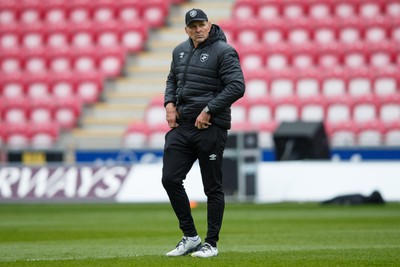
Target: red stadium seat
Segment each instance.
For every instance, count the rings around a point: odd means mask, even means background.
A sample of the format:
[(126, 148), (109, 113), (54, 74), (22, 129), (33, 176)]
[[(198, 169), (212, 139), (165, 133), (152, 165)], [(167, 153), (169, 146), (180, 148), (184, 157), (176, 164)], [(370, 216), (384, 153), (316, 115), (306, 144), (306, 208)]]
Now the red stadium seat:
[(333, 147), (353, 147), (355, 146), (357, 141), (358, 129), (350, 122), (352, 121), (345, 121), (347, 122), (337, 123), (333, 124), (325, 123), (325, 126), (327, 130), (330, 142), (330, 146)]
[(320, 74), (318, 69), (311, 69), (307, 71), (301, 71), (296, 73), (295, 82), (295, 93), (296, 95), (299, 99), (303, 99), (311, 97), (316, 97), (321, 95), (321, 87), (322, 75)]
[(127, 51), (132, 52), (138, 52), (142, 50), (143, 50), (145, 43), (147, 39), (148, 31), (148, 26), (145, 22), (138, 20), (134, 23), (128, 22), (124, 23), (120, 22), (122, 23), (119, 25), (121, 33), (121, 44)]
[(306, 44), (312, 41), (312, 29), (313, 25), (310, 25), (310, 20), (305, 18), (296, 18), (298, 19), (294, 19), (287, 21), (288, 26), (287, 37), (287, 42), (294, 45), (302, 44)]
[(274, 119), (277, 123), (286, 122), (293, 122), (298, 120), (299, 118), (299, 110), (300, 104), (297, 98), (293, 97), (286, 97), (284, 98), (280, 98), (274, 99)]
[(389, 125), (396, 122), (399, 122), (400, 114), (400, 93), (398, 92), (380, 99), (379, 120), (386, 125)]
[(82, 103), (80, 99), (76, 97), (72, 96), (72, 97), (54, 97), (55, 103), (55, 112), (54, 117), (56, 122), (60, 125), (61, 129), (66, 130), (72, 129), (78, 125), (78, 121), (81, 113), (82, 107)]
[(20, 26), (21, 32), (21, 38), (20, 43), (22, 47), (30, 49), (33, 48), (43, 47), (45, 45), (46, 41), (46, 34), (45, 25), (41, 22), (39, 21), (34, 23), (24, 24)]
[(100, 46), (104, 47), (111, 46), (115, 46), (120, 44), (120, 33), (119, 28), (120, 26), (118, 22), (114, 20), (110, 21), (104, 22), (99, 22), (94, 24), (95, 32), (95, 43)]
[(232, 121), (232, 125), (237, 125), (248, 122), (247, 121), (247, 117), (248, 113), (249, 103), (246, 98), (240, 98), (239, 100), (234, 103), (231, 107), (231, 113)]
[(399, 92), (400, 92), (400, 75), (398, 71), (394, 70), (381, 70), (375, 72), (374, 75), (373, 92), (376, 96), (381, 97), (393, 95)]
[(363, 124), (372, 122), (378, 120), (378, 115), (379, 103), (377, 99), (374, 95), (365, 95), (362, 97), (358, 97), (353, 99), (352, 120), (357, 124)]
[(161, 124), (155, 125), (151, 125), (149, 128), (149, 133), (147, 143), (147, 147), (149, 148), (160, 149), (164, 147), (165, 141), (165, 134), (171, 129), (168, 125), (165, 120)]
[(358, 15), (362, 18), (373, 18), (384, 14), (384, 5), (386, 0), (364, 0), (360, 2), (358, 6)]
[(265, 56), (265, 67), (269, 70), (278, 71), (282, 71), (288, 69), (289, 69), (291, 61), (291, 51), (290, 46), (284, 43), (280, 43), (282, 44), (277, 44), (273, 46), (267, 46), (263, 48)]
[(286, 42), (288, 28), (285, 20), (281, 19), (274, 19), (274, 20), (266, 22), (260, 22), (263, 23), (268, 23), (268, 27), (261, 27), (260, 32), (260, 38), (261, 42), (267, 45), (275, 45), (280, 44)]
[(255, 18), (257, 14), (258, 3), (256, 1), (252, 0), (238, 0), (240, 1), (235, 1), (233, 8), (232, 14), (232, 18), (241, 20), (245, 21), (249, 19)]
[(385, 134), (383, 142), (385, 146), (400, 146), (400, 122), (398, 121), (386, 126), (385, 129)]
[(151, 127), (157, 127), (157, 125), (160, 125), (167, 122), (166, 121), (165, 116), (166, 116), (165, 112), (164, 103), (163, 97), (154, 97), (146, 108), (144, 116), (144, 122)]
[(291, 48), (290, 59), (290, 63), (291, 67), (300, 71), (315, 68), (317, 65), (317, 59), (316, 46), (314, 45), (310, 42), (305, 42), (307, 43), (293, 45)]
[(8, 48), (6, 49), (0, 49), (0, 72), (8, 74), (11, 73), (18, 72), (22, 72), (24, 67), (23, 64), (23, 56), (21, 52), (21, 49), (17, 48)]
[(33, 123), (34, 124), (42, 124), (55, 121), (54, 120), (54, 109), (55, 107), (54, 102), (52, 97), (48, 96), (44, 96), (44, 97), (29, 99), (30, 103), (29, 112), (29, 121)]
[(75, 91), (75, 95), (79, 97), (82, 100), (83, 104), (92, 104), (98, 101), (102, 92), (103, 88), (103, 76), (98, 72), (87, 72), (83, 74), (77, 73), (74, 77)]
[(269, 88), (268, 77), (267, 79), (268, 72), (260, 70), (256, 70), (245, 73), (245, 77), (246, 89), (245, 97), (249, 100), (251, 100), (266, 97), (269, 95)]
[(48, 122), (38, 123), (31, 125), (30, 141), (30, 145), (32, 149), (49, 149), (53, 148), (57, 141), (59, 137), (59, 133), (60, 129), (59, 124), (49, 121)]
[(8, 74), (2, 73), (0, 75), (0, 96), (10, 97), (18, 97), (16, 98), (23, 97), (25, 94), (25, 88), (24, 75), (19, 72), (14, 72), (10, 73), (6, 73)]
[(395, 18), (400, 16), (400, 5), (399, 1), (395, 0), (386, 0), (384, 4), (384, 14), (389, 16)]
[(332, 17), (333, 15), (333, 8), (334, 4), (330, 1), (313, 0), (309, 0), (308, 7), (308, 17), (312, 19), (318, 19), (318, 20)]
[(98, 69), (97, 62), (97, 58), (96, 53), (97, 55), (96, 47), (92, 46), (87, 46), (89, 47), (83, 47), (77, 48), (72, 50), (72, 65), (73, 71), (80, 72), (90, 72), (95, 71)]
[(247, 119), (247, 123), (248, 122), (251, 129), (258, 129), (260, 128), (260, 124), (267, 124), (274, 120), (274, 102), (269, 97), (265, 96), (266, 97), (261, 97), (257, 99), (255, 99), (249, 100)]
[(31, 98), (41, 98), (50, 96), (51, 92), (51, 86), (50, 81), (51, 79), (47, 73), (30, 73), (32, 74), (28, 74), (24, 77), (25, 85), (26, 83), (25, 90), (25, 95)]
[(122, 21), (129, 22), (134, 22), (141, 19), (142, 17), (142, 9), (143, 1), (139, 0), (118, 0), (120, 1), (116, 1), (116, 18), (117, 18)]
[(91, 20), (92, 18), (92, 4), (93, 4), (91, 0), (69, 0), (68, 11), (68, 18), (70, 22), (78, 23), (87, 22)]
[(236, 44), (235, 46), (239, 54), (240, 59), (243, 69), (245, 72), (264, 68), (265, 66), (265, 47), (261, 45), (251, 45), (253, 46)]
[(283, 1), (282, 4), (282, 16), (287, 19), (292, 19), (296, 20), (299, 19), (304, 18), (307, 16), (308, 10), (308, 3), (307, 1), (297, 0), (293, 0), (289, 1)]
[(50, 93), (53, 97), (62, 98), (64, 97), (69, 98), (73, 97), (75, 94), (75, 86), (76, 88), (75, 79), (75, 73), (66, 72), (64, 73), (58, 73), (51, 76), (49, 80), (50, 86)]
[(364, 44), (364, 43), (360, 41), (361, 42), (355, 42), (351, 44), (347, 44), (342, 46), (343, 50), (343, 67), (351, 69), (357, 69), (362, 68), (368, 65), (368, 49)]
[(323, 96), (328, 99), (328, 98), (344, 96), (347, 94), (347, 86), (348, 74), (341, 70), (333, 69), (330, 71), (326, 71), (322, 74), (321, 81), (321, 92), (322, 96)]
[(29, 107), (29, 103), (27, 99), (23, 97), (4, 97), (2, 98), (3, 104), (3, 121), (7, 123), (22, 123), (28, 121)]
[(18, 22), (18, 15), (19, 11), (18, 9), (18, 5), (16, 1), (10, 1), (0, 1), (0, 25), (8, 25), (17, 24)]
[(326, 118), (326, 122), (332, 125), (333, 124), (338, 124), (347, 122), (352, 120), (352, 108), (353, 104), (351, 99), (344, 95), (332, 98), (327, 99)]
[(104, 76), (109, 77), (116, 77), (121, 75), (125, 62), (125, 49), (120, 46), (111, 46), (107, 47), (103, 47), (98, 49), (97, 60), (98, 69)]
[(329, 70), (342, 66), (343, 62), (343, 50), (342, 46), (337, 43), (329, 43), (320, 46), (317, 46), (317, 49), (316, 62), (319, 68)]
[(348, 85), (347, 92), (349, 96), (354, 97), (358, 97), (372, 94), (373, 82), (373, 75), (369, 69), (365, 69), (359, 68), (361, 69), (355, 69), (347, 71), (348, 77)]
[(19, 24), (15, 24), (13, 23), (11, 24), (0, 24), (0, 46), (1, 50), (3, 49), (7, 49), (14, 48), (20, 46), (21, 38), (21, 30), (19, 26)]
[(272, 21), (278, 18), (282, 18), (282, 1), (278, 0), (260, 0), (258, 3), (258, 8), (257, 12), (258, 16), (260, 19), (268, 21)]
[(358, 16), (358, 0), (336, 0), (338, 1), (333, 1), (334, 4), (333, 9), (333, 14), (339, 19), (353, 18)]
[(72, 51), (68, 47), (62, 46), (58, 47), (52, 47), (47, 49), (47, 55), (48, 67), (49, 71), (56, 73), (60, 73), (69, 72), (73, 70), (73, 55)]
[(342, 43), (349, 44), (359, 41), (363, 41), (363, 34), (365, 25), (363, 20), (361, 20), (357, 17), (352, 17), (348, 18), (343, 18), (339, 20), (338, 37), (338, 41)]
[(306, 98), (300, 99), (300, 116), (299, 114), (300, 120), (308, 122), (316, 122), (323, 121), (325, 120), (326, 106), (326, 102), (324, 98), (319, 95), (319, 96), (308, 97)]
[(50, 24), (66, 22), (68, 19), (68, 0), (44, 0), (43, 3), (44, 7), (45, 7), (43, 11), (43, 21)]
[(29, 24), (41, 21), (43, 16), (44, 7), (41, 2), (42, 1), (36, 0), (22, 0), (20, 1), (19, 10), (19, 21), (25, 24)]
[(395, 67), (396, 63), (395, 61), (396, 53), (396, 49), (397, 45), (393, 42), (387, 41), (388, 42), (370, 43), (365, 43), (365, 44), (368, 48), (368, 65), (372, 68), (379, 70)]
[(158, 28), (164, 25), (169, 12), (169, 3), (168, 1), (160, 0), (148, 0), (143, 3), (142, 10), (142, 17), (145, 22), (151, 27), (154, 28)]
[(363, 33), (363, 38), (365, 42), (376, 43), (384, 42), (389, 40), (390, 38), (390, 28), (392, 24), (391, 20), (386, 18), (382, 16), (378, 16), (370, 19), (366, 19), (364, 22), (365, 25)]
[(356, 145), (360, 147), (375, 147), (382, 146), (384, 137), (385, 130), (382, 124), (378, 121), (370, 121), (372, 122), (365, 123), (361, 125), (357, 125), (358, 129), (358, 131)]
[(237, 42), (236, 41), (237, 27), (237, 23), (233, 22), (235, 21), (231, 19), (226, 19), (224, 20), (220, 20), (218, 23), (218, 24), (222, 29), (224, 32), (228, 42), (231, 43)]
[(294, 72), (288, 71), (278, 71), (274, 72), (270, 72), (268, 76), (269, 82), (269, 87), (270, 95), (273, 99), (284, 98), (290, 97), (295, 95), (295, 89), (296, 77)]
[(318, 18), (320, 19), (314, 19), (310, 20), (310, 24), (313, 25), (312, 32), (312, 38), (315, 43), (323, 45), (329, 44), (337, 41), (338, 39), (338, 32), (339, 26), (337, 21), (333, 18), (328, 16), (329, 17)]
[(146, 123), (140, 122), (134, 122), (129, 125), (124, 134), (123, 139), (123, 143), (124, 147), (129, 148), (146, 148), (148, 139), (150, 132), (150, 131)]
[(106, 22), (114, 20), (116, 17), (117, 7), (117, 1), (111, 0), (97, 0), (97, 1), (93, 3), (92, 10), (92, 20), (96, 22)]
[(260, 21), (256, 19), (249, 19), (245, 20), (240, 23), (236, 24), (236, 36), (235, 41), (241, 44), (247, 45), (251, 45), (259, 42), (260, 38), (260, 29), (262, 25), (260, 25)]
[(85, 47), (94, 46), (96, 42), (95, 39), (95, 33), (96, 31), (94, 23), (90, 21), (84, 21), (82, 22), (70, 24), (70, 33), (71, 31), (70, 42), (71, 46), (78, 47), (78, 48), (83, 47)]
[(28, 49), (21, 51), (22, 57), (23, 55), (23, 62), (24, 66), (23, 67), (26, 73), (39, 73), (46, 72), (48, 69), (48, 62), (46, 56), (47, 50), (43, 47), (38, 47), (36, 48)]
[(9, 149), (13, 150), (14, 149), (24, 149), (29, 148), (30, 144), (31, 133), (31, 129), (27, 123), (23, 122), (19, 122), (15, 123), (7, 123), (5, 126), (6, 131), (5, 138), (5, 143)]
[(58, 22), (54, 23), (50, 23), (46, 26), (45, 31), (46, 32), (45, 37), (45, 42), (46, 46), (53, 48), (60, 49), (65, 47), (69, 47), (71, 40), (71, 33), (70, 24), (67, 22)]

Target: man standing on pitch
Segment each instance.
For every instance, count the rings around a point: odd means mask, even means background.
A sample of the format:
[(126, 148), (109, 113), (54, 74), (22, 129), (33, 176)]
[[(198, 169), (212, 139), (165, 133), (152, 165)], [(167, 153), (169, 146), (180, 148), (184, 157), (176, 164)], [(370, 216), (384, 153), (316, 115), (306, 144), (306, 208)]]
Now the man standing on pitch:
[[(222, 165), (223, 153), (227, 139), (227, 132), (231, 126), (231, 117), (230, 108), (232, 104), (244, 95), (245, 89), (244, 79), (237, 52), (227, 42), (225, 35), (220, 27), (208, 21), (207, 15), (201, 9), (191, 9), (185, 15), (185, 30), (189, 39), (175, 47), (173, 51), (170, 71), (167, 80), (164, 101), (167, 122), (171, 130), (166, 134), (163, 160), (162, 183), (168, 195), (174, 211), (179, 221), (179, 226), (183, 233), (183, 238), (172, 251), (168, 252), (166, 256), (177, 256), (186, 255), (192, 252), (192, 257), (212, 257), (218, 254), (217, 244), (222, 223), (225, 204), (222, 182)], [(190, 202), (183, 185), (183, 181), (197, 159), (199, 162), (204, 190), (207, 200), (207, 209), (208, 229), (203, 245), (197, 231), (191, 213)]]

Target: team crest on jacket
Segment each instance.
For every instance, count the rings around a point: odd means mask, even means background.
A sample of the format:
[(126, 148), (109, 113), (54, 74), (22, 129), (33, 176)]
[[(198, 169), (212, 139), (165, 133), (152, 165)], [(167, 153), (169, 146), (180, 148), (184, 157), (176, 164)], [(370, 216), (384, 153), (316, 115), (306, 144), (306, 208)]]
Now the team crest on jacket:
[(200, 60), (202, 62), (208, 61), (206, 60), (209, 58), (209, 54), (205, 53), (203, 53), (202, 55), (201, 53)]

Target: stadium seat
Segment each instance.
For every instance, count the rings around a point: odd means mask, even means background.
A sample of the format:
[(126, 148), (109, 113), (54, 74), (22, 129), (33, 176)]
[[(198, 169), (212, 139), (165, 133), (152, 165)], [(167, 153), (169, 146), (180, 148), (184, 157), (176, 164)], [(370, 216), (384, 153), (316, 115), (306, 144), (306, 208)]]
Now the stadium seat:
[(118, 0), (120, 1), (116, 1), (116, 18), (119, 20), (126, 22), (134, 22), (142, 18), (142, 5), (143, 1), (139, 0)]
[(308, 12), (308, 3), (307, 1), (297, 0), (293, 0), (289, 1), (283, 1), (282, 4), (282, 17), (286, 19), (292, 19), (297, 20), (306, 17)]
[(388, 41), (386, 42), (382, 41), (378, 43), (365, 43), (366, 47), (368, 47), (368, 64), (370, 68), (372, 68), (380, 70), (384, 70), (388, 68), (392, 68), (396, 66), (395, 58), (397, 53), (396, 52), (396, 47), (397, 45), (393, 42)]
[(18, 13), (19, 21), (20, 22), (27, 25), (41, 21), (43, 16), (44, 7), (39, 0), (23, 0), (21, 4), (20, 2)]
[(67, 98), (73, 97), (75, 94), (75, 86), (76, 88), (75, 79), (75, 74), (70, 72), (66, 72), (64, 73), (58, 73), (51, 76), (49, 80), (50, 88), (50, 93), (53, 97), (62, 98), (64, 97)]
[(337, 43), (333, 42), (334, 43), (329, 43), (317, 46), (316, 55), (316, 63), (318, 68), (322, 69), (331, 70), (335, 68), (341, 67), (343, 64), (343, 50), (342, 46)]
[(245, 97), (241, 98), (237, 101), (231, 106), (231, 119), (232, 125), (238, 125), (247, 122), (247, 117), (248, 113), (249, 103)]
[(338, 27), (339, 29), (338, 23), (335, 19), (329, 16), (328, 17), (324, 17), (316, 19), (311, 19), (309, 23), (313, 25), (312, 32), (312, 38), (315, 43), (318, 44), (324, 45), (332, 43), (338, 41)]
[(265, 67), (265, 48), (261, 45), (251, 45), (253, 46), (246, 45), (242, 45), (236, 44), (236, 48), (239, 54), (240, 61), (244, 72), (255, 70), (262, 69)]
[(21, 38), (21, 30), (19, 26), (19, 24), (3, 24), (1, 25), (0, 26), (0, 48), (3, 49), (7, 49), (14, 48), (20, 46)]
[(68, 22), (57, 22), (53, 23), (50, 23), (46, 25), (45, 32), (45, 45), (52, 48), (60, 48), (69, 47), (70, 43), (71, 32), (70, 25)]
[(317, 59), (316, 46), (311, 43), (312, 42), (306, 42), (308, 43), (292, 45), (289, 59), (290, 57), (290, 66), (295, 69), (301, 71), (314, 68), (317, 66)]
[(235, 1), (232, 9), (232, 13), (231, 17), (236, 20), (236, 19), (244, 21), (257, 17), (257, 14), (258, 4), (256, 1), (252, 0), (238, 0), (236, 1)]
[(79, 23), (91, 21), (92, 17), (92, 1), (90, 0), (70, 0), (68, 4), (68, 20), (71, 22), (75, 23)]
[(93, 5), (91, 10), (92, 12), (92, 21), (97, 22), (106, 22), (114, 20), (116, 17), (116, 9), (117, 11), (116, 2), (118, 1), (108, 0), (98, 0), (93, 3)]
[(314, 96), (312, 97), (304, 98), (300, 100), (300, 116), (299, 114), (300, 120), (308, 122), (317, 122), (324, 121), (325, 119), (326, 107), (326, 103), (325, 99), (320, 96)]
[(145, 22), (150, 26), (148, 27), (157, 28), (158, 28), (164, 25), (166, 21), (165, 21), (169, 13), (169, 3), (168, 1), (160, 0), (148, 0), (144, 2), (143, 1), (142, 12), (142, 17)]
[(287, 21), (288, 26), (287, 31), (287, 42), (290, 44), (296, 45), (300, 44), (304, 44), (308, 43), (312, 41), (312, 25), (310, 25), (309, 20), (305, 18), (295, 18)]
[(2, 98), (3, 104), (3, 121), (6, 123), (23, 123), (27, 121), (28, 121), (29, 107), (29, 103), (26, 98), (22, 97), (4, 97)]
[(58, 124), (53, 122), (54, 121), (48, 121), (46, 122), (30, 124), (31, 129), (30, 130), (30, 147), (33, 149), (50, 149), (54, 147), (59, 137), (59, 129), (60, 131)]
[(54, 102), (51, 96), (44, 96), (46, 97), (34, 98), (29, 98), (29, 121), (35, 124), (40, 124), (49, 122), (53, 122), (54, 118)]
[(254, 129), (259, 129), (260, 125), (263, 124), (267, 124), (274, 120), (273, 116), (274, 112), (274, 106), (273, 102), (270, 97), (264, 96), (266, 97), (260, 97), (256, 99), (249, 100), (248, 104), (247, 115), (247, 121), (249, 124), (249, 128)]
[(146, 148), (149, 134), (150, 134), (147, 124), (142, 122), (134, 122), (129, 125), (124, 134), (123, 139), (123, 146), (126, 148)]
[(42, 21), (50, 24), (55, 23), (66, 22), (68, 18), (68, 1), (66, 0), (46, 0), (42, 1), (44, 7), (43, 12), (43, 17)]
[(397, 121), (399, 121), (400, 115), (400, 94), (399, 92), (391, 95), (385, 95), (387, 96), (381, 98), (380, 101), (379, 118), (381, 122), (387, 125), (388, 125)]
[(269, 121), (271, 122), (265, 123), (257, 124), (255, 130), (257, 131), (258, 135), (258, 144), (260, 148), (268, 148), (270, 149), (274, 147), (273, 135), (278, 125), (278, 123), (274, 121)]
[(358, 131), (356, 145), (360, 147), (377, 147), (382, 145), (383, 144), (384, 134), (384, 129), (382, 125), (381, 125), (379, 121), (371, 121), (371, 122), (356, 126), (358, 127)]
[(157, 97), (159, 96), (152, 98), (150, 102), (146, 108), (144, 115), (144, 122), (150, 127), (156, 127), (165, 123), (166, 123), (166, 114), (165, 110), (163, 97)]
[(396, 0), (386, 0), (384, 4), (384, 14), (389, 16), (393, 18), (399, 17), (400, 15), (400, 3)]
[(326, 118), (325, 118), (327, 123), (332, 124), (330, 125), (344, 123), (352, 120), (352, 100), (345, 95), (341, 96), (333, 97), (327, 99)]
[(23, 97), (25, 94), (25, 86), (24, 77), (22, 73), (18, 72), (14, 72), (10, 73), (0, 73), (0, 96), (11, 97)]
[(295, 93), (298, 98), (301, 99), (312, 97), (321, 97), (321, 89), (320, 91), (321, 83), (321, 74), (320, 74), (318, 69), (309, 69), (309, 70), (297, 72), (295, 76)]
[(18, 22), (18, 5), (16, 1), (0, 1), (0, 25), (8, 25), (17, 24)]
[(290, 46), (284, 43), (280, 43), (282, 44), (276, 44), (272, 46), (267, 46), (266, 49), (265, 47), (263, 52), (265, 56), (264, 62), (265, 66), (268, 70), (278, 71), (282, 71), (286, 69), (289, 69), (290, 65), (291, 55), (291, 51)]
[(338, 41), (345, 44), (349, 44), (360, 41), (363, 41), (363, 37), (364, 23), (359, 18), (355, 17), (351, 17), (349, 18), (343, 18), (339, 21), (338, 36)]
[(75, 95), (80, 98), (83, 104), (92, 104), (99, 101), (103, 88), (103, 76), (99, 72), (95, 71), (94, 72), (78, 73), (73, 76), (74, 82)]
[(235, 21), (231, 19), (223, 19), (219, 20), (218, 24), (224, 32), (227, 39), (228, 43), (234, 44), (236, 41), (237, 23), (233, 22)]
[(165, 141), (165, 135), (170, 129), (168, 125), (165, 120), (161, 124), (149, 126), (149, 133), (147, 143), (147, 147), (153, 149), (161, 149), (164, 147)]
[(144, 21), (137, 20), (135, 23), (128, 22), (124, 23), (122, 23), (119, 25), (121, 33), (121, 44), (127, 51), (132, 52), (138, 52), (142, 50), (144, 48), (148, 33), (149, 27)]
[(48, 68), (50, 72), (56, 73), (71, 72), (73, 69), (73, 54), (70, 48), (62, 45), (58, 47), (52, 47), (48, 48), (46, 54), (47, 54)]
[(25, 72), (30, 73), (42, 73), (47, 71), (48, 69), (48, 62), (46, 56), (47, 52), (46, 48), (45, 48), (41, 46), (36, 48), (28, 49), (21, 51), (22, 56), (23, 60), (23, 68)]
[(373, 97), (375, 96), (371, 94), (370, 95), (366, 95), (359, 97), (353, 98), (352, 120), (357, 124), (362, 124), (367, 123), (378, 120), (378, 114), (379, 104), (377, 98)]
[(236, 25), (236, 34), (235, 41), (241, 44), (246, 45), (252, 45), (259, 42), (260, 40), (260, 28), (264, 25), (260, 25), (260, 21), (256, 19), (251, 19), (249, 18), (237, 24)]
[(367, 19), (376, 17), (384, 14), (384, 6), (385, 0), (363, 0), (365, 1), (360, 1), (358, 8), (358, 13), (359, 17)]
[(77, 126), (79, 118), (81, 114), (82, 107), (82, 103), (80, 99), (76, 97), (72, 96), (73, 97), (54, 97), (55, 107), (54, 116), (55, 122), (60, 125), (60, 129), (64, 130), (68, 130), (73, 128)]
[(261, 70), (255, 70), (247, 73), (245, 73), (245, 77), (246, 91), (245, 97), (249, 100), (257, 99), (260, 98), (265, 97), (269, 95), (269, 86), (267, 77), (268, 73), (268, 72)]
[(99, 48), (96, 55), (97, 57), (97, 61), (96, 65), (98, 66), (97, 70), (103, 74), (106, 77), (114, 78), (121, 75), (125, 62), (125, 49), (121, 46), (114, 45), (116, 46), (111, 46), (103, 47)]
[(29, 148), (30, 144), (31, 133), (30, 129), (29, 124), (28, 124), (24, 122), (19, 122), (15, 123), (9, 123), (5, 124), (5, 143), (8, 149), (10, 150), (19, 149), (17, 150)]
[(392, 19), (392, 23), (390, 28), (389, 31), (389, 36), (390, 40), (391, 40), (397, 43), (400, 43), (400, 18), (398, 17)]
[(278, 18), (282, 18), (282, 1), (276, 0), (260, 0), (258, 3), (258, 7), (257, 14), (260, 19), (268, 21), (272, 21)]
[(321, 81), (321, 93), (326, 99), (334, 97), (342, 96), (346, 95), (347, 91), (347, 84), (348, 74), (342, 71), (343, 70), (332, 69), (331, 71), (327, 71), (322, 74)]
[(0, 72), (10, 74), (10, 73), (21, 72), (24, 70), (23, 61), (23, 56), (20, 49), (17, 47), (14, 48), (0, 49)]
[(353, 147), (356, 145), (357, 139), (357, 133), (358, 135), (357, 128), (349, 121), (346, 122), (333, 124), (325, 123), (329, 138), (331, 147)]
[(316, 19), (319, 20), (327, 18), (333, 17), (333, 6), (332, 1), (311, 0), (310, 0), (308, 4), (308, 17), (312, 19)]
[(373, 78), (372, 74), (369, 69), (365, 69), (361, 68), (359, 69), (355, 69), (347, 71), (348, 75), (348, 81), (347, 79), (348, 85), (347, 92), (349, 96), (354, 97), (358, 97), (366, 95), (370, 95), (372, 92), (373, 82)]
[(383, 141), (384, 145), (394, 147), (392, 146), (400, 147), (400, 125), (399, 121), (397, 121), (395, 122), (385, 126), (385, 132), (384, 139)]
[(400, 91), (400, 75), (398, 71), (394, 70), (387, 70), (383, 69), (375, 72), (374, 75), (373, 92), (376, 96), (381, 97), (388, 96), (396, 94), (395, 93)]
[[(261, 27), (260, 32), (260, 38), (261, 42), (267, 45), (275, 45), (283, 43), (285, 43), (287, 39), (287, 31), (288, 31), (286, 22), (282, 19), (275, 19), (264, 23), (268, 23), (268, 27)], [(262, 20), (261, 23), (263, 23)]]
[(355, 42), (350, 44), (346, 44), (342, 46), (343, 52), (343, 67), (345, 68), (358, 69), (364, 67), (368, 65), (368, 49), (367, 49), (362, 41), (358, 41), (360, 42)]
[(39, 20), (39, 22), (20, 25), (21, 32), (20, 43), (22, 47), (30, 49), (33, 48), (43, 47), (45, 45), (46, 41), (46, 36), (45, 25), (41, 22)]
[(353, 18), (358, 16), (358, 11), (357, 0), (336, 0), (338, 1), (334, 1), (333, 10), (333, 15), (339, 19)]
[(90, 47), (95, 45), (96, 44), (95, 35), (96, 30), (95, 28), (95, 24), (91, 21), (82, 21), (84, 22), (71, 23), (69, 27), (70, 27), (70, 45), (78, 48), (85, 47)]
[(280, 98), (274, 99), (274, 121), (278, 123), (285, 122), (293, 122), (298, 120), (299, 118), (299, 101), (294, 97), (283, 97), (285, 98)]
[(270, 92), (270, 96), (274, 99), (290, 97), (295, 95), (295, 86), (296, 78), (295, 73), (294, 73), (290, 71), (277, 71), (275, 72), (270, 72), (268, 76), (270, 88), (269, 87)]
[(91, 46), (89, 47), (83, 47), (77, 48), (72, 50), (72, 65), (73, 71), (80, 72), (90, 72), (94, 71), (98, 69), (96, 57), (97, 51), (96, 52), (96, 47)]
[(51, 95), (51, 82), (50, 84), (51, 79), (48, 74), (49, 73), (43, 72), (45, 73), (36, 73), (26, 74), (24, 78), (25, 84), (26, 84), (25, 89), (25, 94), (27, 97), (34, 98), (42, 98)]

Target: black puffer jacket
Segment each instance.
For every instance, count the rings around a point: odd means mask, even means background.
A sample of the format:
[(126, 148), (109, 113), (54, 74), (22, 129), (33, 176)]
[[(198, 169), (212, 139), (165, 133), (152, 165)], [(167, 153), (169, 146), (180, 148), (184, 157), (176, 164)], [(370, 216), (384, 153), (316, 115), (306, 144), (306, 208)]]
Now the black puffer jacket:
[(238, 55), (234, 48), (227, 44), (225, 35), (222, 30), (218, 25), (213, 24), (208, 38), (195, 49), (190, 39), (178, 45), (173, 51), (173, 57), (170, 71), (167, 81), (164, 101), (164, 105), (171, 102), (175, 104), (180, 115), (180, 121), (194, 121), (205, 106), (208, 106), (211, 113), (211, 123), (227, 129), (231, 128), (231, 116), (230, 107), (233, 103), (244, 95), (245, 89), (244, 79), (240, 64)]

